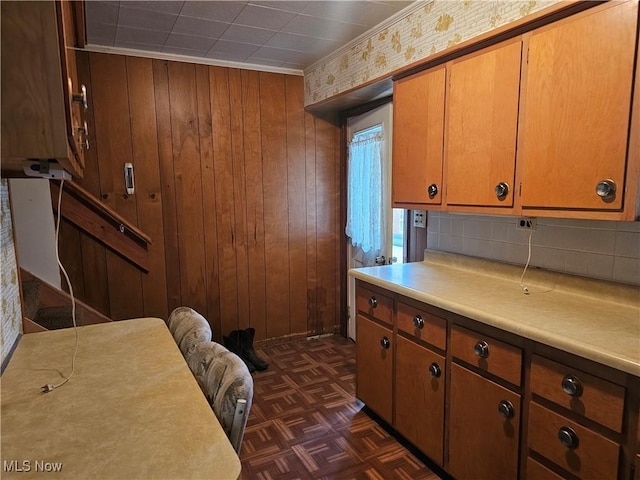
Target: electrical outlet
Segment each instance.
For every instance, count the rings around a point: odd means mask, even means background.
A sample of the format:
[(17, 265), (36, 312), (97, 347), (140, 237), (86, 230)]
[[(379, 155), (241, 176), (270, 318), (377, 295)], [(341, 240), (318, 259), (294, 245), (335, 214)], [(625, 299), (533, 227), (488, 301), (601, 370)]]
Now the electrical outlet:
[(516, 229), (527, 230), (535, 230), (536, 228), (536, 218), (524, 217), (519, 217), (517, 221)]
[(413, 213), (413, 226), (415, 227), (422, 228), (426, 228), (426, 211), (424, 210), (414, 210)]

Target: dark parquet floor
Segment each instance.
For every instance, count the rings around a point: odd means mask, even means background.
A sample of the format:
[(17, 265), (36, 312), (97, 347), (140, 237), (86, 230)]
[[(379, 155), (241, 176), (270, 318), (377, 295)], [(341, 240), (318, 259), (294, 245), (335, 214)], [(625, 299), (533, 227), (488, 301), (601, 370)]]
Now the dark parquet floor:
[(240, 455), (244, 479), (272, 480), (291, 479), (357, 479), (386, 480), (391, 479), (436, 480), (440, 478), (363, 410), (363, 404), (355, 398), (355, 343), (337, 335), (309, 340), (300, 340), (264, 347), (257, 352), (270, 364), (268, 371), (254, 373), (254, 397)]

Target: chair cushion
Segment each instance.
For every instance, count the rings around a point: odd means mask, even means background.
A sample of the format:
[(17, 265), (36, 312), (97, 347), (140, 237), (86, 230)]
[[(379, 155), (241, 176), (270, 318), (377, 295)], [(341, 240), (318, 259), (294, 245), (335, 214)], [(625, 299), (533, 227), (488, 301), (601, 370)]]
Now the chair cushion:
[[(235, 354), (229, 351), (222, 345), (215, 342), (207, 342), (198, 344), (189, 355), (185, 357), (189, 366), (225, 432), (229, 436), (232, 428), (237, 399), (243, 399), (247, 401), (246, 410), (248, 414), (251, 407), (253, 395), (253, 380), (244, 362)], [(243, 430), (245, 425), (241, 425)]]
[(199, 343), (211, 341), (212, 337), (212, 333), (210, 325), (204, 317), (194, 310), (188, 307), (178, 307), (171, 313), (167, 322), (169, 329), (182, 353), (186, 357)]

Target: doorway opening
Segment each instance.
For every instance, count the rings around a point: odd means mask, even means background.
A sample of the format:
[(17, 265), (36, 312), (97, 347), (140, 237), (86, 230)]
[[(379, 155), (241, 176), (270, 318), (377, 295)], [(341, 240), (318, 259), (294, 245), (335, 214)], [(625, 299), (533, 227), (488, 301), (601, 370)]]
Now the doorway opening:
[[(379, 230), (384, 237), (381, 243), (383, 247), (378, 251), (364, 251), (359, 241), (347, 236), (347, 269), (394, 263), (402, 263), (406, 261), (407, 232), (407, 211), (403, 209), (393, 209), (391, 199), (391, 152), (392, 130), (392, 103), (389, 102), (360, 115), (349, 117), (347, 121), (347, 140), (349, 144), (349, 155), (347, 161), (347, 204), (352, 205), (351, 200), (364, 200), (364, 196), (375, 194), (370, 188), (379, 188), (380, 202), (378, 208), (382, 226)], [(356, 155), (362, 154), (362, 150), (353, 149), (354, 142), (365, 141), (373, 136), (377, 139), (375, 154), (381, 159), (379, 172), (369, 164), (353, 163), (358, 161)], [(355, 325), (355, 280), (351, 277), (347, 277), (347, 310), (348, 314), (347, 337), (356, 340)], [(352, 182), (355, 170), (359, 172), (360, 182)], [(353, 231), (349, 229), (349, 214), (346, 231), (348, 236)], [(366, 215), (360, 215), (368, 221), (368, 213), (374, 213), (365, 209)], [(373, 177), (379, 174), (381, 179)], [(367, 223), (365, 227), (372, 226)]]

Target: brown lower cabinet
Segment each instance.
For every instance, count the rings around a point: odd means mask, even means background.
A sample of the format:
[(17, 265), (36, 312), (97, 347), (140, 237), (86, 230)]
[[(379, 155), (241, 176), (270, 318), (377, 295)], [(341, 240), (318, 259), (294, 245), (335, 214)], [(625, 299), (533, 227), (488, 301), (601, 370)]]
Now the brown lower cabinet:
[(521, 405), (520, 395), (454, 363), (451, 367), (450, 413), (449, 430), (449, 455), (448, 470), (455, 478), (466, 479), (515, 479), (518, 475), (519, 432)]
[(444, 406), (445, 396), (445, 360), (443, 356), (404, 337), (398, 336), (396, 350), (395, 404), (396, 408), (394, 427), (399, 432), (439, 465), (443, 465)]
[(639, 479), (640, 457), (638, 446), (640, 434), (640, 378), (492, 327), (358, 280), (356, 294), (361, 296), (356, 322), (357, 336), (356, 394), (365, 404), (438, 465), (458, 480), (507, 479)]
[(555, 473), (551, 470), (530, 457), (527, 457), (527, 465), (526, 469), (527, 473), (526, 480), (562, 480), (564, 477)]
[(390, 348), (393, 337), (393, 331), (358, 314), (356, 321), (356, 361), (360, 368), (376, 373), (372, 375), (358, 374), (356, 378), (356, 395), (370, 408), (388, 423), (392, 423), (393, 354), (395, 349)]
[(590, 479), (594, 480), (617, 477), (620, 452), (620, 445), (609, 439), (532, 401), (529, 412), (529, 448), (582, 479)]

